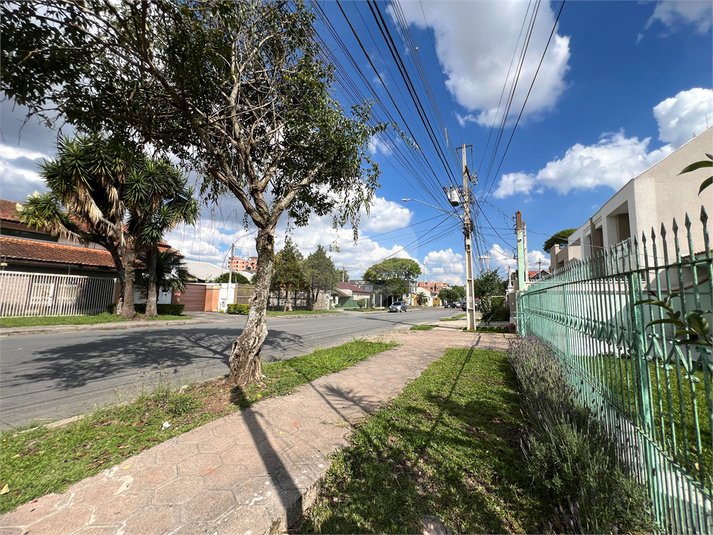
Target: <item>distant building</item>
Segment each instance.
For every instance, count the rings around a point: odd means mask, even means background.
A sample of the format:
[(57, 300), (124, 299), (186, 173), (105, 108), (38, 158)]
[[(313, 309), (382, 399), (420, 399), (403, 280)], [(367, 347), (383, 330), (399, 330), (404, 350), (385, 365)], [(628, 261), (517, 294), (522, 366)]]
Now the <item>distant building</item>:
[[(567, 263), (588, 258), (633, 237), (640, 241), (644, 232), (649, 239), (653, 228), (658, 235), (662, 223), (671, 231), (672, 220), (676, 218), (678, 225), (683, 228), (685, 213), (694, 221), (698, 221), (702, 204), (710, 216), (713, 206), (713, 192), (709, 189), (699, 196), (698, 190), (705, 177), (710, 176), (710, 169), (702, 169), (680, 176), (681, 170), (692, 163), (706, 159), (706, 153), (713, 153), (713, 127), (711, 127), (627, 183), (579, 228), (569, 237), (567, 246), (556, 245), (549, 251), (552, 270), (563, 267)], [(693, 232), (692, 245), (694, 251), (704, 251), (703, 232)], [(683, 248), (688, 249), (683, 238)]]
[(418, 287), (426, 288), (432, 292), (432, 293), (437, 294), (442, 289), (449, 289), (452, 287), (448, 283), (444, 282), (430, 282), (424, 281), (426, 282), (418, 282)]
[(257, 271), (257, 265), (258, 257), (253, 257), (251, 256), (246, 259), (237, 257), (234, 257), (228, 260), (228, 271), (231, 267), (235, 271), (241, 271), (253, 272)]

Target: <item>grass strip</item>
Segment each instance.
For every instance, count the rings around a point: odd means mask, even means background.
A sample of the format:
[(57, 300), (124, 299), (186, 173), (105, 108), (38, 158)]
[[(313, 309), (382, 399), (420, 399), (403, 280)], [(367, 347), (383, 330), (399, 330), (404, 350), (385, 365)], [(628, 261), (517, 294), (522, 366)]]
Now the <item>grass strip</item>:
[(431, 330), (435, 328), (437, 326), (433, 325), (415, 325), (411, 327), (410, 330)]
[(439, 319), (441, 320), (439, 321), (455, 321), (463, 318), (467, 315), (465, 314), (458, 314), (452, 317)]
[(384, 409), (371, 416), (353, 432), (350, 446), (335, 454), (315, 505), (302, 517), (299, 533), (422, 533), (420, 521), (425, 516), (437, 516), (455, 533), (518, 533), (538, 531), (543, 509), (538, 500), (530, 494), (530, 484), (526, 477), (520, 447), (520, 437), (523, 424), (515, 375), (508, 363), (505, 354), (491, 351), (450, 349)]
[(12, 317), (0, 318), (0, 327), (7, 327), (51, 326), (56, 325), (83, 325), (132, 321), (152, 321), (186, 319), (191, 319), (187, 316), (165, 315), (161, 315), (154, 317), (147, 317), (143, 315), (137, 315), (134, 320), (127, 320), (116, 314), (102, 313), (103, 314), (88, 316), (50, 316), (28, 317)]
[[(265, 386), (251, 385), (242, 390), (230, 386), (224, 378), (189, 385), (178, 391), (165, 384), (159, 384), (150, 395), (143, 395), (132, 403), (100, 409), (80, 420), (60, 428), (41, 427), (23, 431), (14, 430), (2, 433), (0, 453), (2, 472), (1, 488), (7, 484), (9, 491), (0, 502), (0, 512), (7, 512), (22, 504), (52, 492), (61, 492), (74, 483), (124, 461), (135, 454), (196, 427), (267, 398), (291, 393), (295, 387), (325, 375), (340, 371), (392, 347), (397, 344), (356, 340), (336, 347), (318, 350), (308, 355), (264, 365)], [(163, 422), (170, 422), (170, 427), (163, 429)]]

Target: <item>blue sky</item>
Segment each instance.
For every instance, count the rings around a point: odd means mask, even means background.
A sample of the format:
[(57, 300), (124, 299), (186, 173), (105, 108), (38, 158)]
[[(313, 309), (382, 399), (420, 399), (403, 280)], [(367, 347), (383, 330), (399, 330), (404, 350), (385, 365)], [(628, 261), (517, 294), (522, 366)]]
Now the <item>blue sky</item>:
[[(416, 199), (449, 210), (441, 187), (460, 181), (460, 158), (452, 147), (466, 143), (469, 170), (478, 172), (478, 183), (472, 188), (479, 201), (477, 255), (490, 255), (491, 269), (513, 265), (515, 210), (521, 210), (527, 223), (531, 270), (550, 261), (539, 250), (547, 237), (563, 228), (578, 227), (623, 185), (713, 123), (713, 2), (669, 1), (652, 2), (616, 1), (567, 1), (543, 59), (543, 53), (562, 3), (540, 3), (522, 63), (518, 66), (536, 2), (480, 0), (455, 2), (406, 0), (395, 4), (379, 1), (376, 13), (367, 2), (341, 2), (346, 18), (335, 2), (318, 2), (324, 18), (317, 22), (320, 34), (338, 62), (335, 95), (347, 105), (363, 98), (375, 98), (374, 115), (383, 122), (393, 119), (413, 142), (411, 146), (394, 133), (373, 140), (373, 153), (384, 174), (370, 215), (363, 214), (360, 242), (352, 244), (350, 229), (335, 233), (328, 218), (313, 218), (308, 227), (291, 229), (292, 237), (306, 256), (319, 244), (336, 246), (331, 254), (336, 265), (347, 269), (351, 278), (359, 278), (368, 266), (390, 256), (414, 258), (426, 269), (425, 279), (461, 283), (464, 275), (463, 238), (457, 218), (404, 198)], [(3, 101), (0, 153), (0, 196), (18, 201), (44, 186), (36, 173), (38, 162), (53, 155), (56, 133), (31, 120), (18, 135), (22, 111)], [(222, 265), (232, 242), (243, 255), (254, 251), (253, 230), (242, 228), (242, 212), (236, 200), (227, 198), (217, 206), (204, 208), (199, 226), (175, 229), (167, 240), (189, 258)], [(518, 71), (517, 85), (497, 150), (495, 146), (509, 92)], [(412, 84), (413, 99), (396, 64), (399, 59)], [(521, 108), (523, 113), (506, 154), (505, 149)], [(522, 105), (541, 60), (541, 66), (526, 105)], [(283, 243), (288, 221), (279, 229), (278, 248)], [(389, 37), (393, 40), (396, 60), (386, 44)], [(382, 35), (376, 20), (382, 20), (388, 30)], [(416, 109), (420, 102), (424, 122)]]

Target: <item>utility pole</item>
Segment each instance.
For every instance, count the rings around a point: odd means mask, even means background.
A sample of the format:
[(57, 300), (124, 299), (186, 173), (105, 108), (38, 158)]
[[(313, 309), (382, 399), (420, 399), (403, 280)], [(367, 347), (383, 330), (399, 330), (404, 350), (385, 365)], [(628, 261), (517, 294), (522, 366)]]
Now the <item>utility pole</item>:
[(516, 223), (517, 245), (518, 278), (518, 292), (525, 290), (526, 271), (525, 246), (525, 237), (521, 211), (517, 210), (516, 213)]
[(462, 152), (464, 211), (465, 257), (466, 255), (466, 296), (467, 302), (466, 306), (467, 326), (467, 330), (475, 330), (474, 290), (473, 283), (473, 266), (471, 237), (472, 231), (470, 214), (469, 185), (469, 173), (466, 160), (466, 145), (462, 144)]
[(485, 260), (486, 262), (486, 266), (488, 273), (490, 270), (490, 262), (491, 256), (489, 253), (486, 255), (482, 255), (477, 258), (481, 261)]
[(231, 246), (231, 251), (229, 265), (229, 274), (228, 289), (227, 304), (231, 304), (231, 293), (232, 277), (234, 258), (234, 242)]

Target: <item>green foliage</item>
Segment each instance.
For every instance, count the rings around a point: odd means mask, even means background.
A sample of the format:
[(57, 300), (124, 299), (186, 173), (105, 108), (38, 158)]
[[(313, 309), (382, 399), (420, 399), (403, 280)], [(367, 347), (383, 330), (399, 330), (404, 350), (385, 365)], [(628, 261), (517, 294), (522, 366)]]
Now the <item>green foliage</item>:
[(394, 279), (390, 279), (383, 282), (383, 292), (387, 295), (392, 297), (395, 299), (401, 299), (404, 294), (408, 291), (408, 287), (405, 282), (401, 279), (396, 278)]
[(364, 308), (368, 303), (368, 299), (364, 298), (357, 300), (357, 305), (358, 303), (359, 308)]
[(410, 330), (431, 330), (435, 328), (437, 326), (433, 325), (415, 325), (411, 327)]
[(281, 290), (296, 292), (308, 288), (308, 283), (303, 268), (303, 257), (292, 240), (288, 237), (282, 250), (275, 256), (274, 271), (271, 286), (272, 291), (277, 292)]
[[(692, 172), (698, 169), (707, 168), (713, 167), (713, 155), (705, 153), (708, 160), (704, 160), (693, 163), (683, 169), (678, 175), (682, 174)], [(701, 184), (699, 190), (699, 194), (707, 188), (713, 184), (713, 175), (705, 179)]]
[(555, 244), (565, 245), (568, 243), (568, 239), (570, 235), (574, 233), (578, 229), (574, 228), (562, 230), (553, 235), (544, 242), (543, 247), (543, 251), (549, 254), (549, 252)]
[[(179, 316), (183, 314), (184, 304), (157, 304), (157, 311), (159, 315), (166, 315)], [(138, 314), (145, 314), (147, 305), (145, 304), (135, 304), (135, 309)]]
[(109, 314), (114, 314), (116, 311), (116, 305), (115, 303), (111, 303), (107, 305), (107, 310)]
[(246, 304), (235, 303), (233, 304), (228, 304), (226, 313), (230, 314), (248, 315), (250, 306)]
[(483, 271), (478, 277), (474, 279), (474, 297), (481, 299), (481, 300), (495, 295), (504, 295), (507, 287), (507, 281), (502, 280), (496, 270), (491, 271)]
[(441, 301), (444, 301), (450, 303), (459, 302), (461, 298), (459, 292), (453, 289), (444, 288), (444, 289), (439, 290), (438, 297)]
[[(233, 272), (232, 275), (232, 284), (250, 284), (250, 281), (244, 276), (239, 273)], [(230, 272), (226, 272), (215, 278), (210, 282), (217, 283), (229, 283)]]
[(428, 302), (428, 298), (425, 294), (421, 293), (417, 293), (416, 299), (417, 305), (422, 306), (426, 305)]
[(409, 282), (417, 279), (421, 274), (420, 266), (414, 261), (410, 259), (396, 258), (390, 258), (374, 265), (368, 268), (364, 274), (364, 280), (377, 284), (385, 284), (388, 280), (398, 279)]
[(466, 296), (467, 296), (465, 287), (463, 286), (454, 285), (451, 289), (455, 291), (458, 295), (461, 300), (466, 298)]
[(326, 251), (322, 245), (318, 245), (316, 250), (306, 258), (303, 264), (303, 267), (306, 280), (312, 291), (312, 301), (316, 302), (319, 296), (320, 291), (328, 293), (335, 288), (341, 277), (341, 272), (337, 271), (331, 259), (327, 256)]
[[(165, 249), (155, 252), (155, 271), (157, 296), (160, 288), (171, 290), (173, 292), (183, 292), (190, 277), (190, 274), (188, 270), (181, 254), (172, 249)], [(144, 265), (135, 271), (136, 282), (137, 286), (147, 292), (149, 288), (149, 275), (147, 267), (149, 258), (147, 254), (141, 254), (137, 257)]]
[[(635, 305), (647, 305), (663, 308), (667, 317), (649, 322), (647, 328), (657, 324), (671, 325), (674, 330), (672, 339), (674, 347), (663, 364), (670, 364), (674, 359), (679, 362), (689, 377), (704, 366), (707, 359), (700, 358), (691, 363), (688, 358), (680, 358), (675, 348), (676, 345), (698, 345), (706, 347), (713, 345), (713, 337), (710, 324), (704, 316), (712, 314), (711, 310), (690, 310), (682, 319), (680, 310), (675, 310), (672, 304), (674, 298), (682, 299), (680, 293), (673, 293), (664, 301), (654, 299), (638, 301)], [(713, 372), (713, 363), (708, 363), (710, 372)]]
[(618, 450), (617, 444), (593, 414), (576, 400), (575, 393), (561, 369), (557, 358), (543, 342), (533, 338), (525, 338), (510, 345), (509, 359), (518, 378), (524, 414), (528, 427), (528, 433), (523, 448), (527, 459), (526, 470), (534, 486), (554, 508), (552, 521), (556, 533), (570, 533), (651, 532), (654, 528), (647, 489), (637, 483), (621, 459), (626, 458)]

